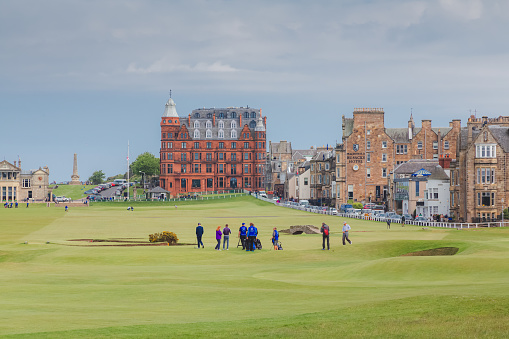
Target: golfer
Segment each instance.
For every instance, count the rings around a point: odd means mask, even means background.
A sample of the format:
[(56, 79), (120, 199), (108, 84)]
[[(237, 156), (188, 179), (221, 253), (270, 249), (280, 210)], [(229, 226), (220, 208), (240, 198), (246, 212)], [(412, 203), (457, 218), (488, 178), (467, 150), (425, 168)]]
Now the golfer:
[(322, 250), (325, 250), (325, 241), (327, 241), (327, 250), (330, 250), (329, 241), (329, 233), (330, 231), (329, 226), (324, 223), (322, 223), (322, 227), (321, 227), (320, 231), (322, 234)]
[(348, 237), (349, 230), (351, 229), (350, 225), (345, 222), (347, 221), (344, 221), (344, 224), (342, 229), (343, 233), (342, 241), (344, 246), (346, 244), (345, 241), (346, 240), (350, 243), (348, 244), (352, 244), (352, 242)]
[(391, 221), (388, 217), (387, 220), (387, 229), (390, 229)]
[(226, 244), (226, 250), (229, 250), (229, 238), (231, 231), (228, 226), (228, 224), (227, 223), (223, 229), (223, 251), (225, 248), (225, 242)]
[(274, 227), (273, 232), (272, 238), (272, 242), (274, 247), (274, 250), (278, 250), (278, 242), (279, 234), (276, 227)]
[(216, 230), (216, 236), (217, 244), (215, 248), (215, 249), (219, 251), (221, 250), (220, 247), (221, 239), (222, 235), (221, 228), (219, 225)]
[(204, 230), (200, 223), (198, 223), (198, 226), (196, 228), (196, 233), (198, 245), (197, 249), (198, 248), (200, 248), (200, 243), (203, 248), (204, 248), (204, 246), (202, 240), (202, 236), (204, 232)]
[(246, 248), (247, 232), (248, 230), (244, 223), (242, 223), (242, 225), (239, 229), (239, 237), (241, 241), (242, 245), (242, 249), (245, 250)]
[(258, 232), (257, 228), (255, 227), (253, 223), (250, 223), (250, 227), (248, 229), (248, 239), (247, 244), (246, 251), (253, 251), (254, 253), (254, 246), (255, 242)]

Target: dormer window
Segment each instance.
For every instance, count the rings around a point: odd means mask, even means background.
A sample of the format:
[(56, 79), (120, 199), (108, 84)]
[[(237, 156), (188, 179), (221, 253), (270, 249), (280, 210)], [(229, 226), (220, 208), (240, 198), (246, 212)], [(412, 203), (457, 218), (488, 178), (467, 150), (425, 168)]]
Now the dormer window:
[(200, 138), (200, 131), (199, 130), (195, 130), (194, 133), (194, 138)]
[(222, 121), (219, 121), (218, 126), (220, 129), (224, 128), (224, 121), (220, 120)]
[(212, 128), (212, 123), (209, 119), (206, 123), (206, 128)]
[(194, 128), (199, 128), (200, 127), (200, 123), (197, 121), (195, 121), (194, 124)]
[(236, 121), (232, 121), (231, 124), (231, 128), (236, 128), (237, 126)]
[(206, 132), (206, 138), (212, 138), (212, 131), (208, 129)]

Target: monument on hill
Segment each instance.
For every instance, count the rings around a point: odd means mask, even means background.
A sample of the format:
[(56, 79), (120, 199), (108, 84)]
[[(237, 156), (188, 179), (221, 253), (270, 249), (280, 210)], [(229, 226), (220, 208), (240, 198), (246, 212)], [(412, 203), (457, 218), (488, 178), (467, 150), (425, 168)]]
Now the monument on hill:
[(71, 185), (81, 185), (80, 178), (78, 174), (77, 159), (77, 155), (75, 152), (74, 156), (73, 171), (71, 178), (70, 186)]

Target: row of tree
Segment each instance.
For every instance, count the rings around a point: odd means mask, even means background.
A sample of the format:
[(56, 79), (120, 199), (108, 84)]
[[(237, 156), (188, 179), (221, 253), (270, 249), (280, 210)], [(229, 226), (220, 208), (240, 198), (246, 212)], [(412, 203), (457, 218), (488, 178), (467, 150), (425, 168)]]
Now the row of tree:
[[(144, 153), (139, 155), (135, 161), (130, 165), (130, 173), (129, 177), (134, 181), (140, 179), (143, 172), (147, 176), (159, 175), (160, 170), (159, 163), (160, 165), (159, 159), (149, 152)], [(101, 169), (93, 172), (93, 173), (88, 179), (92, 184), (97, 185), (105, 182), (106, 176)], [(119, 178), (127, 178), (127, 173), (123, 174), (119, 174), (112, 177), (108, 177), (106, 181), (112, 181)]]

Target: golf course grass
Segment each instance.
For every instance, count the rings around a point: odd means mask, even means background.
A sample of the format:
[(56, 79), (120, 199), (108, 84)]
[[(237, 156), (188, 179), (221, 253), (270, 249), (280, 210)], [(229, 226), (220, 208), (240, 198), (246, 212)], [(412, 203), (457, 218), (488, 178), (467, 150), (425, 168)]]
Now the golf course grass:
[[(137, 203), (133, 212), (127, 211), (124, 203), (96, 203), (89, 207), (72, 207), (67, 213), (62, 206), (46, 208), (44, 204), (0, 210), (0, 335), (5, 337), (62, 338), (83, 337), (142, 337), (213, 338), (236, 337), (295, 338), (353, 337), (420, 338), (507, 337), (509, 330), (509, 229), (503, 228), (458, 230), (392, 225), (391, 230), (383, 223), (319, 215), (275, 206), (247, 196), (228, 199), (179, 202), (176, 209), (174, 203)], [(314, 225), (319, 227), (325, 221), (331, 228), (331, 251), (321, 251), (322, 235), (280, 235), (284, 251), (273, 251), (270, 242), (272, 228), (286, 229), (293, 225)], [(242, 222), (254, 222), (264, 249), (246, 253), (237, 247), (237, 230)], [(170, 230), (178, 235), (180, 246), (149, 246), (148, 234)], [(227, 224), (233, 229), (229, 251), (215, 251), (215, 228)], [(351, 226), (350, 238), (354, 244), (341, 245), (341, 223), (346, 219)], [(204, 227), (204, 249), (195, 249), (195, 227), (199, 221)]]

